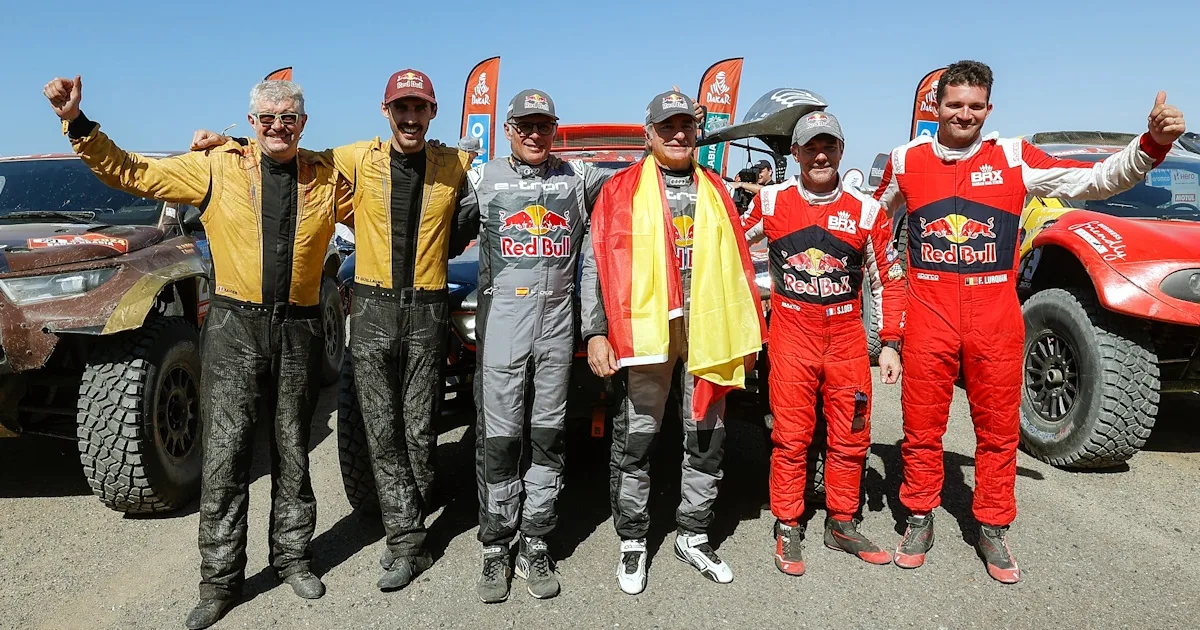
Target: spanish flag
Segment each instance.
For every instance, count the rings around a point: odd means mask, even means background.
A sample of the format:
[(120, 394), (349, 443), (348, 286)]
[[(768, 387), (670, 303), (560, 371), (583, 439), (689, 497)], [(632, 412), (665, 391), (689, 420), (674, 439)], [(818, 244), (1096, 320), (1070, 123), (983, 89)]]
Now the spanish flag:
[[(670, 214), (661, 173), (652, 155), (613, 176), (602, 190), (592, 212), (591, 232), (609, 330), (609, 339), (622, 367), (665, 362), (669, 356), (669, 320), (683, 315), (684, 301), (680, 275), (676, 267)], [(754, 270), (735, 205), (716, 175), (694, 163), (698, 197), (694, 220), (688, 371), (699, 378), (694, 396), (694, 417), (702, 417), (710, 402), (723, 396), (730, 388), (745, 388), (744, 356), (759, 352), (766, 337), (766, 325), (754, 279)]]

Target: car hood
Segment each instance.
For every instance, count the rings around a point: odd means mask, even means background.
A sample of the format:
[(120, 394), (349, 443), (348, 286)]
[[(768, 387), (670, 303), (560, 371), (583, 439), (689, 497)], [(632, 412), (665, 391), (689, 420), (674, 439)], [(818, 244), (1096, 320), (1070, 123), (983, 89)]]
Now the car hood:
[(1200, 249), (1196, 248), (1200, 240), (1200, 222), (1190, 221), (1125, 218), (1088, 211), (1074, 211), (1064, 215), (1058, 222), (1060, 226), (1084, 241), (1114, 267), (1131, 264), (1167, 261), (1200, 262)]
[(4, 264), (0, 264), (0, 272), (18, 272), (111, 258), (135, 251), (160, 241), (164, 234), (157, 228), (145, 226), (105, 226), (76, 224), (26, 223), (11, 225), (0, 224), (0, 251)]
[(450, 283), (473, 286), (478, 283), (478, 257), (479, 249), (477, 244), (471, 244), (463, 253), (449, 262), (447, 272), (447, 278)]

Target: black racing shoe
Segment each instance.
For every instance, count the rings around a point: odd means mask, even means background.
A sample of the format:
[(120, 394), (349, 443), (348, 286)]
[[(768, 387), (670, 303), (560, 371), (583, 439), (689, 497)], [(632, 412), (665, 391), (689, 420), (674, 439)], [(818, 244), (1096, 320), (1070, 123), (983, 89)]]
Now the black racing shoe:
[(204, 598), (199, 601), (195, 608), (191, 611), (186, 620), (185, 627), (189, 630), (202, 630), (215, 624), (234, 603), (234, 599)]
[(845, 551), (871, 564), (882, 565), (890, 564), (893, 556), (880, 548), (858, 530), (858, 520), (841, 521), (828, 516), (825, 523), (824, 545), (831, 549)]
[(521, 535), (515, 572), (518, 577), (527, 580), (529, 594), (538, 599), (545, 599), (555, 597), (559, 592), (560, 586), (553, 558), (550, 556), (546, 542), (541, 537), (528, 537)]
[(477, 593), (483, 603), (497, 603), (505, 601), (508, 597), (511, 577), (510, 552), (508, 545), (489, 545), (482, 548), (482, 569), (480, 577), (477, 583)]
[(1002, 583), (1009, 584), (1017, 583), (1020, 578), (1020, 571), (1016, 561), (1006, 543), (1006, 534), (1009, 526), (995, 527), (981, 525), (977, 551), (986, 564), (987, 571), (992, 578)]
[(805, 563), (803, 557), (803, 539), (805, 531), (804, 527), (799, 525), (789, 526), (777, 521), (774, 526), (775, 548), (775, 564), (780, 571), (788, 575), (797, 576), (803, 575), (805, 571)]
[(432, 566), (432, 559), (426, 554), (420, 556), (396, 558), (378, 581), (377, 586), (381, 591), (386, 592), (398, 590), (408, 585), (420, 574)]
[(904, 536), (897, 549), (895, 557), (895, 564), (901, 568), (912, 569), (917, 568), (923, 565), (926, 553), (932, 548), (934, 541), (933, 512), (921, 517), (909, 516), (907, 520), (908, 525)]

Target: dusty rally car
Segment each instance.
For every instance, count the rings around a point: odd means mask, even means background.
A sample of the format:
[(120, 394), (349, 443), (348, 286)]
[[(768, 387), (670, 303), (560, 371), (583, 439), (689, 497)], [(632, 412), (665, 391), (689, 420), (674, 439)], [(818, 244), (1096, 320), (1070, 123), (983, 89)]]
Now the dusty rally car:
[[(1024, 386), (1021, 409), (1021, 442), (1026, 451), (1043, 461), (1062, 468), (1105, 468), (1130, 459), (1145, 443), (1155, 423), (1161, 394), (1200, 391), (1200, 203), (1200, 145), (1194, 135), (1184, 138), (1161, 165), (1130, 190), (1103, 200), (1080, 202), (1030, 196), (1021, 217), (1018, 287), (1026, 324)], [(1136, 135), (1110, 132), (1043, 132), (1025, 138), (1054, 156), (1095, 162), (1125, 147)], [(909, 242), (904, 211), (896, 211), (896, 249), (904, 252)], [(881, 153), (872, 169), (871, 183), (877, 186), (887, 155)]]
[[(75, 155), (0, 157), (0, 437), (43, 435), (76, 441), (85, 476), (95, 495), (108, 507), (124, 513), (161, 513), (185, 506), (199, 491), (201, 432), (198, 396), (201, 365), (198, 334), (209, 305), (211, 260), (198, 209), (139, 198), (104, 186)], [(338, 320), (325, 325), (342, 336), (341, 311), (333, 279), (339, 259), (331, 252), (322, 300)], [(337, 377), (337, 366), (326, 365), (326, 376)], [(341, 358), (327, 355), (327, 364)]]
[[(474, 408), (473, 379), (476, 363), (475, 348), (475, 312), (477, 307), (478, 249), (474, 243), (449, 263), (448, 286), (450, 295), (451, 319), (448, 356), (443, 373), (443, 413), (460, 412)], [(578, 160), (617, 170), (641, 160), (645, 150), (645, 137), (642, 124), (564, 124), (559, 126), (551, 151), (562, 160)], [(347, 354), (344, 364), (339, 401), (338, 432), (340, 462), (346, 495), (352, 507), (376, 511), (377, 499), (353, 377), (352, 358)], [(593, 436), (604, 436), (605, 420), (603, 403), (604, 381), (591, 372), (586, 360), (586, 348), (578, 329), (579, 300), (576, 294), (576, 358), (572, 366), (567, 415), (572, 418), (591, 418)], [(747, 389), (730, 394), (730, 404), (756, 408), (760, 406), (760, 387), (765, 388), (765, 356), (761, 356), (758, 368), (747, 376)], [(346, 258), (338, 275), (343, 302), (348, 310), (352, 295), (355, 255), (351, 252)], [(769, 284), (766, 279), (766, 251), (760, 248), (752, 252), (764, 298), (769, 297)], [(680, 235), (679, 246), (688, 245)]]

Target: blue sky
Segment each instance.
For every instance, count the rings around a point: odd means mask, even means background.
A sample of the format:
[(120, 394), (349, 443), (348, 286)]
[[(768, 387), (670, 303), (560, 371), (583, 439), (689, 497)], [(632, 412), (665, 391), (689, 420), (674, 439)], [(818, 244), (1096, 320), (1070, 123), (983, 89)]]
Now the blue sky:
[[(639, 122), (650, 97), (676, 84), (694, 96), (703, 70), (718, 59), (745, 57), (737, 120), (760, 94), (775, 87), (804, 87), (825, 96), (846, 130), (847, 149), (843, 167), (867, 170), (874, 155), (906, 141), (915, 84), (927, 70), (967, 57), (985, 61), (995, 70), (994, 111), (987, 128), (1009, 136), (1054, 128), (1140, 132), (1159, 88), (1200, 128), (1199, 32), (1193, 12), (1131, 2), (817, 3), (799, 1), (658, 3), (649, 1), (561, 2), (227, 2), (187, 3), (138, 1), (108, 2), (14, 2), (5, 7), (0, 33), (0, 155), (66, 151), (69, 147), (40, 89), (53, 76), (84, 76), (84, 110), (126, 149), (146, 151), (184, 149), (195, 127), (218, 130), (238, 122), (232, 133), (251, 133), (245, 119), (249, 88), (270, 70), (291, 64), (306, 93), (309, 122), (303, 146), (320, 148), (389, 133), (378, 106), (387, 77), (398, 68), (417, 67), (432, 76), (441, 106), (430, 135), (452, 144), (458, 137), (463, 85), (470, 67), (487, 56), (502, 56), (499, 91), (502, 104), (522, 88), (537, 87), (550, 93), (564, 122)], [(745, 161), (745, 150), (732, 151), (729, 175)], [(501, 135), (496, 155), (508, 153)]]

